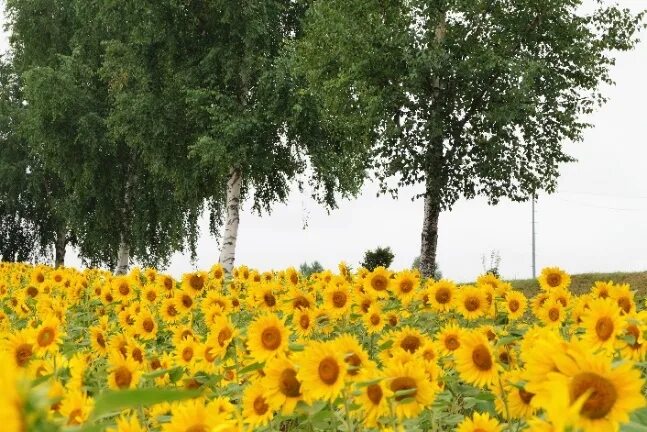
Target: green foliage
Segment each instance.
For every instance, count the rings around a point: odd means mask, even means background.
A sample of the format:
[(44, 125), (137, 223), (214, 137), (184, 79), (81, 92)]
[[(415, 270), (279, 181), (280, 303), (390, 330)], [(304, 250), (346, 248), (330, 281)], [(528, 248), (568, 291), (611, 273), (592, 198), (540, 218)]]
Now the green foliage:
[(499, 278), (501, 277), (499, 269), (501, 261), (500, 253), (496, 250), (492, 250), (488, 258), (484, 255), (482, 255), (482, 263), (483, 269), (485, 273), (490, 273)]
[(389, 247), (378, 247), (373, 250), (367, 250), (364, 255), (363, 261), (359, 265), (371, 271), (380, 266), (387, 268), (389, 268), (393, 261), (394, 255)]
[(307, 277), (315, 273), (322, 272), (325, 268), (316, 260), (310, 263), (306, 262), (305, 262), (300, 265), (299, 270), (301, 274)]
[[(418, 269), (419, 271), (420, 267), (420, 264), (421, 260), (420, 256), (417, 256), (414, 260), (412, 264), (411, 268), (415, 270)], [(436, 269), (433, 275), (433, 279), (438, 280), (442, 279), (442, 273), (439, 268), (436, 264)]]

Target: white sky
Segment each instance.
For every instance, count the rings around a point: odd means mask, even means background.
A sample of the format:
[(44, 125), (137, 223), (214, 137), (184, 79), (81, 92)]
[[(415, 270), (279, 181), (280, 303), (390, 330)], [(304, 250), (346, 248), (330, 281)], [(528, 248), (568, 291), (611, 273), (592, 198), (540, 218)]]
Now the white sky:
[[(603, 89), (610, 101), (588, 119), (595, 126), (584, 134), (584, 143), (566, 144), (566, 150), (579, 161), (562, 167), (557, 195), (540, 195), (536, 208), (537, 268), (556, 264), (573, 273), (597, 271), (634, 271), (647, 269), (647, 150), (646, 146), (647, 128), (644, 105), (647, 95), (647, 41), (642, 41), (634, 51), (619, 55), (612, 73), (616, 86)], [(376, 187), (368, 184), (356, 200), (342, 202), (340, 208), (329, 214), (306, 196), (294, 192), (286, 205), (277, 205), (271, 215), (258, 216), (251, 213), (249, 202), (245, 205), (241, 217), (236, 263), (264, 269), (275, 269), (298, 265), (305, 261), (319, 260), (325, 267), (335, 267), (341, 259), (356, 267), (366, 249), (382, 245), (391, 247), (395, 254), (394, 268), (409, 267), (419, 251), (423, 209), (421, 200), (412, 202), (410, 198), (418, 189), (403, 189), (397, 201), (385, 196), (376, 197)], [(438, 259), (443, 276), (462, 281), (472, 280), (483, 271), (482, 257), (497, 249), (502, 259), (500, 269), (505, 278), (531, 278), (531, 204), (505, 201), (496, 206), (488, 206), (484, 199), (460, 200), (452, 211), (441, 214)], [(198, 245), (198, 268), (207, 268), (218, 260), (218, 246), (210, 236), (204, 220), (203, 234)], [(194, 268), (187, 255), (176, 254), (168, 270), (176, 275)], [(645, 0), (620, 0), (620, 4), (636, 11), (647, 6)], [(68, 249), (67, 265), (79, 265), (79, 259)], [(0, 47), (6, 50), (7, 40), (3, 34)], [(642, 32), (642, 39), (647, 39), (647, 32)]]

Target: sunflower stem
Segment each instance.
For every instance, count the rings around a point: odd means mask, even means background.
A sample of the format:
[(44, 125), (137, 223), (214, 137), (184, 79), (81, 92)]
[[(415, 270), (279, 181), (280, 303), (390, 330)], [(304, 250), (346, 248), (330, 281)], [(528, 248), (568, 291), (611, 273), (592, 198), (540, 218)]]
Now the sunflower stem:
[(353, 432), (354, 430), (353, 423), (351, 417), (349, 404), (349, 400), (348, 387), (346, 387), (346, 390), (344, 396), (344, 404), (346, 417), (347, 427), (347, 431), (349, 432)]
[(502, 376), (498, 375), (498, 381), (502, 399), (503, 399), (506, 417), (506, 420), (509, 421), (510, 419), (509, 411), (508, 406), (507, 396), (504, 390), (502, 383), (501, 377)]

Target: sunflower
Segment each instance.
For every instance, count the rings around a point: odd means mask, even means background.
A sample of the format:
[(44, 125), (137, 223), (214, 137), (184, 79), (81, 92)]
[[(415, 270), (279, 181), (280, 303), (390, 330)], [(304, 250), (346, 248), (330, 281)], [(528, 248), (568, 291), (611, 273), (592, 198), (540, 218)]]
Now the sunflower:
[(406, 306), (416, 297), (417, 291), (420, 285), (420, 275), (418, 271), (406, 270), (407, 271), (402, 271), (396, 274), (394, 279), (391, 284), (390, 288), (394, 295)]
[(626, 323), (625, 319), (620, 312), (621, 310), (613, 299), (596, 299), (590, 303), (590, 309), (582, 316), (582, 326), (586, 331), (583, 340), (587, 342), (593, 349), (604, 349), (609, 351), (613, 350), (616, 343), (616, 336), (622, 333)]
[(498, 367), (491, 347), (487, 339), (483, 334), (476, 332), (469, 332), (464, 335), (461, 342), (461, 346), (455, 351), (456, 369), (463, 380), (469, 383), (480, 387), (484, 387), (493, 384), (498, 375)]
[(457, 290), (456, 285), (452, 282), (442, 278), (441, 280), (431, 283), (426, 291), (427, 291), (427, 301), (434, 311), (443, 313), (452, 310), (455, 303)]
[(646, 401), (641, 392), (644, 382), (639, 371), (629, 362), (614, 363), (603, 353), (593, 354), (589, 351), (570, 351), (557, 354), (557, 371), (546, 375), (542, 383), (535, 385), (535, 401), (538, 406), (545, 408), (547, 412), (565, 413), (575, 409), (577, 414), (571, 426), (591, 432), (617, 431), (621, 423), (629, 422), (629, 415), (633, 410), (645, 406)]
[(297, 370), (295, 366), (291, 361), (284, 357), (274, 357), (268, 361), (263, 369), (265, 375), (261, 383), (264, 390), (264, 395), (271, 406), (282, 407), (282, 415), (289, 415), (293, 413), (298, 402), (302, 399), (301, 384), (297, 377)]
[(142, 373), (140, 369), (140, 364), (130, 357), (125, 359), (121, 356), (112, 356), (109, 360), (109, 369), (108, 384), (109, 388), (116, 390), (132, 389), (136, 387), (141, 377)]
[(314, 297), (309, 293), (299, 289), (293, 289), (286, 297), (290, 299), (285, 305), (285, 312), (292, 313), (299, 309), (313, 309), (316, 307), (316, 303)]
[(372, 366), (373, 366), (369, 356), (357, 340), (355, 336), (349, 334), (345, 334), (336, 338), (333, 342), (336, 346), (337, 350), (344, 356), (344, 360), (348, 366), (347, 373), (349, 380), (355, 380), (361, 371)]
[(430, 405), (434, 400), (438, 387), (428, 379), (425, 370), (425, 365), (423, 361), (418, 359), (413, 359), (405, 363), (401, 363), (394, 359), (388, 362), (385, 366), (384, 370), (385, 384), (389, 390), (393, 393), (394, 413), (399, 419), (414, 417), (420, 413), (425, 407)]
[(62, 400), (59, 408), (59, 412), (66, 420), (66, 425), (71, 426), (81, 425), (87, 421), (94, 406), (94, 400), (86, 395), (83, 391), (69, 391)]
[(596, 297), (604, 299), (609, 298), (612, 290), (613, 290), (614, 284), (612, 281), (605, 282), (603, 281), (596, 281), (590, 292)]
[(487, 412), (484, 413), (474, 412), (473, 416), (465, 418), (456, 428), (456, 432), (498, 432), (502, 431), (502, 427), (496, 419), (491, 417)]
[(237, 329), (228, 317), (218, 317), (209, 330), (209, 340), (214, 337), (214, 346), (217, 346), (222, 354), (226, 351), (231, 342), (238, 333)]
[(391, 278), (391, 274), (386, 268), (379, 266), (369, 273), (364, 280), (364, 291), (370, 293), (380, 298), (388, 297), (388, 290), (392, 282)]
[(263, 387), (251, 383), (244, 391), (242, 397), (242, 410), (244, 422), (253, 428), (261, 427), (267, 425), (271, 420), (277, 407), (276, 405), (270, 405), (271, 400), (266, 397)]
[(36, 329), (35, 336), (35, 342), (33, 346), (36, 353), (43, 353), (45, 352), (54, 353), (58, 351), (59, 344), (63, 334), (60, 324), (60, 322), (55, 316), (49, 316), (43, 320), (42, 324)]
[(363, 315), (362, 320), (367, 331), (370, 334), (380, 333), (384, 327), (385, 323), (385, 317), (378, 305), (371, 305), (366, 314)]
[(277, 286), (273, 284), (258, 284), (254, 290), (253, 296), (249, 296), (251, 301), (253, 299), (254, 306), (258, 305), (262, 310), (273, 311), (277, 310), (279, 301), (275, 292)]
[(175, 354), (175, 358), (176, 364), (185, 366), (189, 367), (193, 366), (198, 359), (199, 346), (197, 341), (192, 338), (186, 338), (176, 345)]
[(482, 275), (478, 276), (476, 283), (477, 286), (483, 285), (487, 285), (491, 287), (494, 292), (496, 292), (500, 289), (501, 281), (497, 276), (492, 273), (487, 273)]
[(489, 308), (487, 301), (486, 296), (484, 291), (474, 286), (463, 286), (458, 292), (456, 305), (457, 311), (467, 319), (471, 320), (483, 316)]
[(135, 325), (136, 332), (142, 339), (149, 340), (155, 339), (157, 335), (158, 329), (158, 325), (155, 319), (151, 313), (146, 309), (142, 309), (138, 316), (137, 314)]
[(212, 431), (225, 419), (221, 413), (214, 409), (209, 405), (205, 405), (204, 401), (200, 399), (195, 399), (181, 402), (174, 404), (171, 413), (171, 421), (162, 425), (162, 432), (195, 432)]
[(628, 317), (625, 331), (625, 335), (623, 339), (619, 344), (622, 357), (628, 359), (635, 361), (644, 361), (647, 354), (647, 341), (644, 336), (647, 332), (647, 312), (643, 311), (638, 315)]
[(159, 285), (154, 283), (149, 283), (144, 286), (141, 293), (141, 298), (145, 303), (152, 304), (156, 304), (160, 300), (161, 296), (161, 289)]
[(113, 278), (111, 284), (112, 288), (112, 292), (114, 296), (115, 300), (120, 301), (125, 304), (129, 302), (135, 295), (134, 287), (131, 284), (131, 279), (126, 276), (118, 276)]
[(286, 349), (289, 341), (289, 333), (283, 322), (274, 314), (268, 313), (257, 318), (250, 324), (248, 330), (247, 347), (252, 357), (258, 361), (264, 361), (270, 358), (283, 353)]
[(552, 328), (559, 328), (566, 319), (566, 310), (561, 303), (555, 300), (547, 300), (542, 307), (538, 312), (537, 318), (547, 327)]
[(330, 285), (324, 292), (324, 306), (333, 318), (337, 318), (345, 315), (349, 311), (352, 304), (351, 297), (351, 292), (348, 285), (344, 283), (340, 285)]
[(163, 321), (167, 323), (174, 323), (178, 321), (182, 316), (180, 304), (176, 298), (172, 297), (173, 298), (168, 298), (163, 301), (160, 307), (160, 313)]
[(197, 301), (194, 297), (193, 293), (184, 288), (176, 292), (175, 297), (178, 306), (181, 313), (188, 313), (195, 306)]
[(299, 353), (297, 360), (299, 367), (297, 374), (297, 378), (302, 384), (303, 397), (305, 402), (310, 403), (316, 400), (325, 400), (332, 401), (338, 396), (343, 388), (347, 372), (347, 365), (344, 360), (344, 355), (340, 353), (335, 344), (316, 341), (312, 341), (307, 346), (303, 352)]
[(501, 374), (501, 385), (493, 385), (492, 390), (496, 397), (495, 402), (496, 411), (502, 416), (508, 420), (513, 419), (526, 419), (532, 417), (538, 409), (531, 404), (535, 395), (525, 389), (523, 372), (517, 370), (512, 370)]
[(393, 339), (394, 341), (393, 348), (403, 350), (412, 354), (416, 353), (419, 348), (427, 342), (426, 337), (418, 330), (409, 326), (405, 326), (394, 334)]
[(105, 432), (146, 432), (139, 422), (137, 415), (125, 416), (127, 415), (123, 415), (118, 419), (116, 421), (116, 428), (107, 428)]
[(611, 290), (610, 295), (611, 298), (616, 301), (621, 310), (624, 314), (628, 314), (636, 310), (636, 307), (634, 299), (634, 292), (630, 288), (628, 284), (622, 284), (620, 285), (614, 285)]
[(2, 420), (3, 430), (9, 432), (22, 432), (29, 429), (23, 407), (24, 404), (19, 389), (22, 377), (20, 372), (15, 366), (14, 362), (7, 353), (0, 351), (0, 365), (3, 365), (0, 369), (0, 387), (2, 390), (0, 393), (0, 419)]
[(389, 412), (389, 400), (393, 395), (382, 375), (376, 375), (375, 372), (368, 373), (364, 371), (358, 378), (358, 382), (364, 384), (358, 388), (355, 394), (354, 403), (361, 408), (353, 413), (354, 415), (361, 418), (365, 427), (370, 428), (374, 428), (378, 426), (378, 422), (380, 418), (388, 416)]
[(375, 296), (371, 293), (367, 293), (355, 291), (353, 299), (355, 306), (359, 313), (366, 314), (371, 306), (377, 304), (377, 300)]
[(31, 328), (27, 328), (8, 335), (6, 340), (7, 350), (17, 367), (22, 368), (27, 367), (33, 355), (35, 338), (34, 332)]
[(557, 267), (548, 267), (543, 269), (538, 279), (539, 284), (542, 289), (548, 291), (555, 288), (561, 288), (568, 289), (571, 283), (571, 279), (569, 275), (564, 271)]
[(209, 271), (209, 275), (212, 279), (216, 281), (221, 282), (224, 280), (225, 274), (224, 268), (223, 268), (222, 264), (218, 263), (214, 265), (213, 265)]
[(298, 336), (302, 338), (306, 338), (311, 335), (316, 325), (314, 318), (313, 313), (311, 309), (299, 309), (294, 312), (292, 320), (292, 326), (295, 330), (295, 332)]
[(549, 300), (554, 300), (559, 302), (562, 306), (566, 308), (569, 306), (572, 295), (567, 289), (562, 287), (558, 287), (550, 290), (549, 293)]
[(440, 350), (442, 354), (447, 355), (454, 353), (461, 345), (462, 340), (465, 334), (465, 330), (463, 329), (455, 323), (448, 323), (437, 332), (436, 338)]
[(192, 297), (196, 297), (204, 292), (207, 279), (207, 272), (196, 271), (198, 272), (185, 273), (182, 277), (182, 290)]
[(505, 296), (505, 308), (509, 320), (516, 320), (521, 318), (525, 313), (527, 306), (527, 298), (522, 292), (510, 290)]

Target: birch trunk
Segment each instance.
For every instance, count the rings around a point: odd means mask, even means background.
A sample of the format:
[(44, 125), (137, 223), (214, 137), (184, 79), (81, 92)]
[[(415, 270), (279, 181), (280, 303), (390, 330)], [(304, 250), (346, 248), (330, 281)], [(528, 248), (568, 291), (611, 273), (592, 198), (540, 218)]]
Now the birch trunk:
[(64, 264), (65, 258), (67, 239), (67, 233), (65, 228), (59, 228), (57, 231), (57, 235), (55, 245), (55, 267), (62, 267)]
[(130, 248), (125, 238), (125, 234), (121, 234), (120, 244), (118, 252), (117, 263), (115, 274), (119, 275), (123, 275), (127, 274), (129, 270), (130, 258)]
[(221, 263), (226, 274), (231, 274), (234, 265), (238, 231), (241, 195), (242, 174), (239, 168), (231, 168), (227, 185), (227, 194), (226, 198), (227, 214), (222, 246), (219, 262)]
[(437, 256), (438, 228), (438, 224), (441, 208), (438, 194), (428, 190), (424, 200), (424, 214), (421, 238), (420, 269), (423, 276), (429, 278), (433, 278), (437, 269), (436, 254)]

